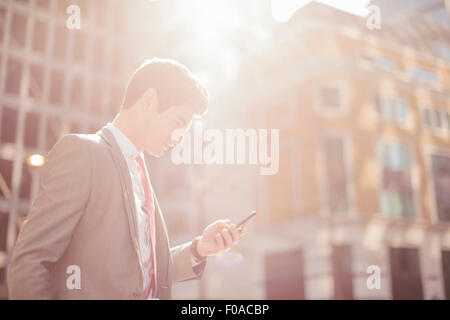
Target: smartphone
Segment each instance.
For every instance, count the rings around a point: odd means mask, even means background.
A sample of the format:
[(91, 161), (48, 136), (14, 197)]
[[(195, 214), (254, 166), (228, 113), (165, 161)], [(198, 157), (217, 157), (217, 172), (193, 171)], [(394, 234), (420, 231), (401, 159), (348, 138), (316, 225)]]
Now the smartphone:
[(252, 218), (256, 216), (256, 210), (254, 210), (248, 215), (250, 216), (248, 216), (239, 223), (237, 224), (237, 228), (242, 228), (243, 224), (244, 224)]

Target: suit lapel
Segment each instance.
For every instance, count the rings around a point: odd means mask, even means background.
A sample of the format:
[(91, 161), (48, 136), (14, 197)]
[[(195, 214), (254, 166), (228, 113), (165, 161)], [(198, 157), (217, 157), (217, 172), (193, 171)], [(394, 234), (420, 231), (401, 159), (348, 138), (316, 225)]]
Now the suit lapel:
[(138, 239), (138, 233), (136, 217), (137, 217), (136, 208), (134, 197), (134, 193), (132, 188), (132, 184), (130, 176), (128, 172), (128, 167), (125, 159), (120, 150), (120, 148), (115, 139), (112, 133), (105, 126), (99, 131), (97, 132), (106, 142), (109, 146), (111, 155), (115, 163), (120, 179), (122, 187), (123, 193), (123, 197), (124, 201), (129, 224), (130, 234), (138, 257), (139, 263), (141, 263)]

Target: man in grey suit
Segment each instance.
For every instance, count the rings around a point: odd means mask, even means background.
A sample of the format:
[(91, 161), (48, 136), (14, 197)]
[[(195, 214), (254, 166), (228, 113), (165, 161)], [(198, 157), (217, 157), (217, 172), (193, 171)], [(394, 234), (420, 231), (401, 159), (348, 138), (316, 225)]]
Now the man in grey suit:
[(151, 173), (148, 169), (144, 159), (144, 151), (153, 156), (160, 157), (166, 149), (181, 141), (173, 133), (188, 129), (194, 116), (201, 115), (206, 111), (208, 102), (206, 91), (186, 67), (172, 60), (155, 58), (145, 62), (130, 78), (120, 111), (112, 122), (108, 124), (95, 134), (72, 134), (63, 136), (49, 152), (42, 174), (40, 189), (18, 237), (8, 269), (8, 283), (10, 298), (15, 299), (170, 299), (172, 282), (199, 278), (204, 270), (207, 257), (227, 250), (239, 241), (247, 226), (240, 230), (229, 220), (219, 220), (206, 227), (201, 235), (190, 242), (171, 248), (164, 220), (150, 182)]

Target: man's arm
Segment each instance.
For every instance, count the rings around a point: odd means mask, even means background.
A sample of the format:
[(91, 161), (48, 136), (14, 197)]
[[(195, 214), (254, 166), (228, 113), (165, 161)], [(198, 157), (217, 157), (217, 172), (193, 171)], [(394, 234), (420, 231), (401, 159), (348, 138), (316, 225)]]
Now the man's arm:
[(83, 212), (89, 196), (91, 183), (91, 167), (89, 151), (78, 136), (72, 135), (66, 135), (57, 142), (48, 155), (43, 169), (41, 182), (38, 195), (33, 203), (26, 221), (22, 227), (18, 237), (8, 269), (8, 286), (11, 299), (52, 299), (49, 275), (52, 264), (58, 261), (69, 244), (72, 234)]

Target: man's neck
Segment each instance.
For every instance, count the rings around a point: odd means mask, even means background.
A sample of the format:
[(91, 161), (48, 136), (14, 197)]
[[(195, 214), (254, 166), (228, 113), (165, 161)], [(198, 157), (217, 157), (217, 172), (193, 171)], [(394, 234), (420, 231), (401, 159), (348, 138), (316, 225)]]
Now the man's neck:
[(113, 125), (118, 128), (121, 132), (127, 136), (130, 141), (134, 144), (139, 151), (142, 151), (142, 148), (138, 142), (138, 135), (136, 131), (136, 126), (133, 122), (131, 118), (131, 115), (126, 112), (122, 111), (121, 110), (116, 116), (112, 122)]

